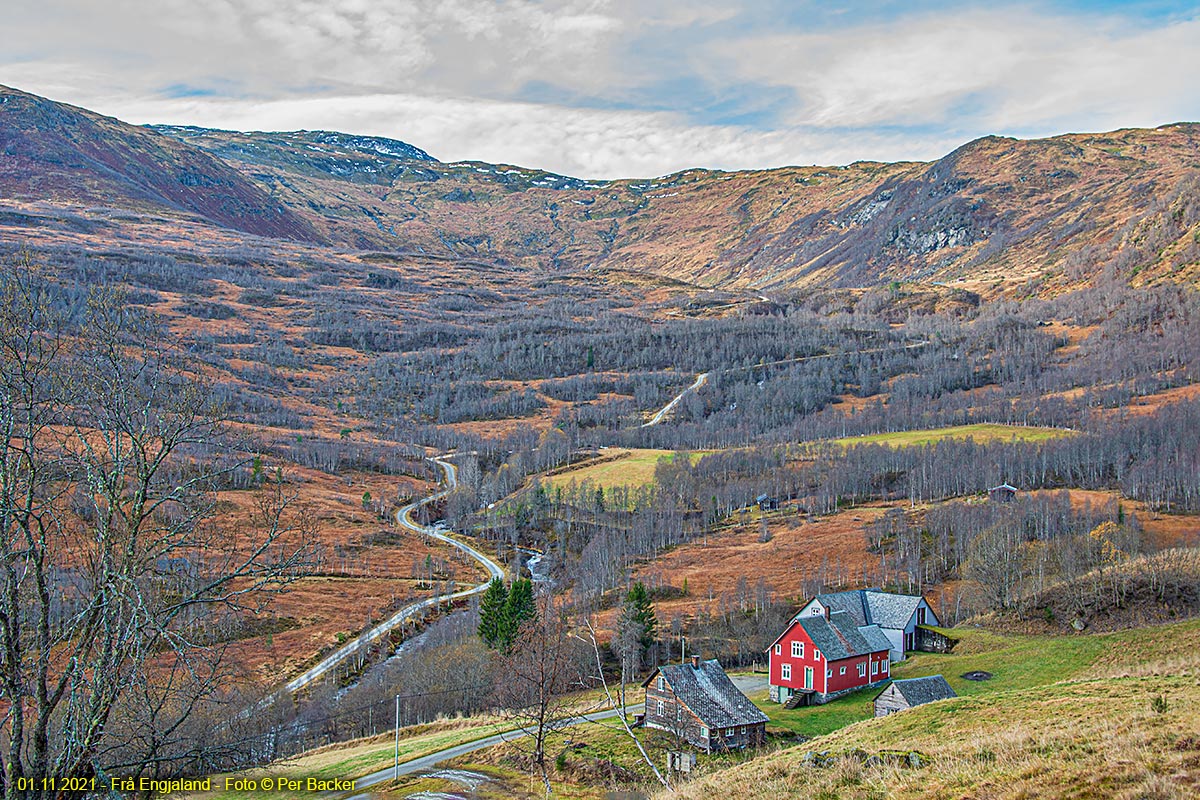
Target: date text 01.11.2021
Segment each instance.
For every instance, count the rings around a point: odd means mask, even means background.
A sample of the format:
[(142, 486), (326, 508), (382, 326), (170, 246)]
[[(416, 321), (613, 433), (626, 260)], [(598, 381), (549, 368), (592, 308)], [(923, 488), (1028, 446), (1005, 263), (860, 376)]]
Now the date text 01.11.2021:
[(92, 778), (19, 777), (15, 781), (18, 792), (44, 792), (75, 793), (94, 792), (97, 787), (97, 779)]

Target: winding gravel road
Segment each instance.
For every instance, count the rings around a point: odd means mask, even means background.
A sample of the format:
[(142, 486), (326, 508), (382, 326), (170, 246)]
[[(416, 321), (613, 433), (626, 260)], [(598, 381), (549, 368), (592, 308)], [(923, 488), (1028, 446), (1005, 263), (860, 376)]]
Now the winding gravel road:
[[(704, 372), (698, 374), (694, 382), (677, 395), (648, 421), (639, 426), (643, 428), (658, 425), (666, 418), (687, 395), (698, 390), (706, 384), (712, 372)], [(721, 370), (724, 374), (759, 369), (767, 367), (798, 363), (815, 360), (839, 358), (846, 354), (839, 352), (800, 356)], [(856, 351), (859, 354), (886, 352), (898, 349), (908, 350), (921, 348), (930, 344), (929, 339), (903, 345), (899, 348), (891, 346)], [(763, 295), (763, 301), (768, 299)]]
[(406, 505), (397, 512), (397, 522), (405, 528), (453, 546), (478, 561), (489, 573), (487, 580), (477, 586), (450, 594), (442, 594), (402, 607), (386, 620), (378, 624), (364, 635), (356, 637), (286, 684), (286, 691), (294, 693), (321, 678), (341, 663), (354, 655), (363, 643), (371, 643), (386, 635), (415, 613), (437, 605), (483, 592), (493, 578), (504, 578), (504, 570), (488, 557), (473, 547), (428, 526), (423, 526), (413, 520), (412, 515), (417, 508), (437, 501), (449, 494), (457, 485), (457, 467), (442, 458), (433, 459), (445, 472), (445, 485), (441, 490), (423, 499)]

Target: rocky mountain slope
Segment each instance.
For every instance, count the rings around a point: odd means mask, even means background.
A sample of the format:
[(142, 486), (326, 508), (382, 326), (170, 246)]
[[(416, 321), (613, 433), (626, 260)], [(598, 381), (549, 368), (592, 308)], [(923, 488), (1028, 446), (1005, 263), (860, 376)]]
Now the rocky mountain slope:
[(842, 167), (795, 167), (730, 173), (697, 169), (645, 180), (585, 181), (525, 168), (474, 162), (443, 163), (405, 142), (329, 132), (243, 133), (184, 127), (142, 128), (6, 89), (0, 101), (0, 197), (107, 205), (150, 204), (196, 213), (224, 226), (262, 235), (320, 242), (340, 247), (476, 259), (554, 270), (601, 269), (645, 272), (710, 287), (775, 292), (815, 286), (873, 286), (897, 281), (952, 282), (991, 294), (1011, 290), (1050, 291), (1091, 280), (1104, 271), (1139, 282), (1200, 281), (1200, 125), (1188, 124), (1024, 141), (991, 136), (969, 143), (934, 163), (857, 163)]
[(198, 215), (227, 228), (265, 236), (312, 240), (317, 236), (312, 226), (291, 210), (270, 199), (266, 191), (226, 163), (201, 150), (168, 137), (81, 109), (0, 86), (0, 197), (18, 200), (61, 202), (119, 208), (176, 210)]

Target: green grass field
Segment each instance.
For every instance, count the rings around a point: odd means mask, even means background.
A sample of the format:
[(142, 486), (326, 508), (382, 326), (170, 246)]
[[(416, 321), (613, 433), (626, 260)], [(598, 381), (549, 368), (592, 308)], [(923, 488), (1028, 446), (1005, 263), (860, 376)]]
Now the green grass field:
[[(838, 439), (834, 442), (845, 447), (863, 444), (880, 444), (895, 447), (917, 446), (935, 443), (944, 439), (973, 439), (980, 442), (1019, 440), (1033, 442), (1072, 435), (1071, 431), (1052, 428), (981, 423), (954, 427), (876, 434)], [(611, 460), (559, 473), (546, 479), (551, 486), (565, 486), (572, 482), (581, 483), (587, 480), (606, 488), (623, 487), (639, 488), (653, 482), (656, 464), (661, 457), (671, 458), (674, 454), (670, 450), (611, 448), (604, 453), (608, 456), (627, 454)], [(693, 463), (712, 451), (697, 451), (690, 454)]]
[[(912, 800), (948, 797), (1028, 798), (1046, 797), (1184, 800), (1200, 792), (1200, 687), (1197, 677), (1200, 619), (1103, 635), (1059, 636), (1007, 636), (975, 630), (949, 631), (962, 641), (951, 655), (917, 654), (893, 668), (897, 679), (942, 673), (960, 696), (875, 720), (870, 703), (877, 690), (863, 691), (822, 707), (785, 710), (773, 703), (759, 703), (773, 717), (773, 725), (818, 738), (690, 784), (675, 796), (688, 800), (727, 794), (732, 786), (746, 800), (771, 800), (782, 797)], [(817, 769), (803, 765), (805, 752), (875, 754), (884, 751), (919, 751), (934, 763), (920, 770), (867, 764), (849, 755), (831, 768)], [(993, 672), (993, 680), (975, 683), (958, 677), (970, 669)]]
[[(968, 741), (970, 755), (1004, 753), (1019, 761), (1053, 762), (1057, 753), (1024, 733), (1054, 730), (1061, 718), (1065, 745), (1074, 749), (1062, 779), (1068, 783), (1098, 771), (1093, 760), (1099, 745), (1079, 745), (1080, 738), (1121, 723), (1104, 717), (1108, 707), (1156, 726), (1148, 700), (1158, 692), (1165, 693), (1168, 711), (1160, 721), (1173, 726), (1196, 717), (1191, 702), (1200, 697), (1200, 686), (1191, 672), (1170, 666), (1190, 656), (1193, 670), (1197, 665), (1196, 648), (1200, 643), (1200, 619), (1179, 624), (1100, 635), (1060, 636), (1005, 635), (977, 629), (947, 631), (960, 641), (952, 654), (913, 654), (892, 669), (898, 679), (942, 673), (961, 698), (874, 721), (872, 700), (880, 688), (858, 692), (822, 706), (788, 710), (767, 699), (765, 690), (751, 697), (770, 717), (769, 731), (817, 738), (792, 748), (788, 738), (777, 738), (762, 751), (703, 756), (692, 778), (696, 791), (684, 797), (731, 796), (767, 798), (784, 796), (868, 798), (883, 797), (865, 784), (844, 793), (825, 794), (800, 788), (806, 780), (794, 762), (806, 750), (841, 752), (856, 748), (872, 753), (883, 749), (918, 750), (932, 756), (956, 752), (953, 746), (938, 750), (942, 736)], [(614, 720), (553, 734), (547, 751), (573, 764), (610, 762), (639, 775), (644, 786), (655, 786), (647, 768)], [(950, 790), (950, 795), (914, 793), (913, 797), (961, 796), (975, 781), (987, 782), (992, 764), (971, 762), (951, 770), (937, 791)], [(494, 772), (514, 750), (507, 745), (470, 754), (454, 764), (461, 768)], [(555, 769), (551, 779), (562, 796), (588, 797), (586, 787)], [(663, 760), (668, 743), (659, 732), (644, 730), (639, 733), (657, 764)], [(516, 771), (503, 780), (515, 796), (537, 796), (528, 775)], [(984, 683), (964, 680), (959, 676), (980, 669), (995, 676)], [(817, 787), (824, 789), (825, 776), (837, 783), (837, 770), (817, 771)], [(1125, 786), (1141, 777), (1124, 776), (1111, 785)], [(1023, 733), (1015, 742), (1004, 739), (1016, 729)], [(770, 764), (788, 763), (782, 773)], [(775, 784), (780, 773), (789, 777)]]
[[(670, 450), (610, 448), (605, 455), (629, 454), (616, 459), (560, 473), (547, 479), (551, 485), (565, 486), (572, 482), (581, 483), (587, 480), (606, 488), (613, 488), (619, 486), (638, 487), (647, 485), (653, 482), (656, 465), (660, 458), (673, 458), (674, 453)], [(693, 463), (701, 458), (706, 452), (694, 452), (690, 454)]]
[[(900, 679), (942, 674), (959, 696), (983, 696), (1047, 685), (1060, 681), (1089, 677), (1104, 671), (1134, 670), (1150, 661), (1184, 659), (1200, 641), (1200, 620), (1175, 625), (1132, 630), (1109, 634), (1081, 636), (1017, 636), (970, 629), (944, 631), (961, 641), (950, 655), (916, 653), (892, 667), (893, 677)], [(879, 688), (852, 693), (823, 706), (789, 709), (770, 701), (764, 693), (750, 698), (771, 717), (773, 725), (807, 736), (821, 736), (873, 716), (873, 699)], [(994, 678), (983, 682), (968, 681), (959, 676), (970, 671), (992, 672)]]
[[(1036, 794), (1042, 779), (1059, 788), (1084, 781), (1090, 792), (1068, 797), (1119, 796), (1127, 789), (1150, 786), (1162, 770), (1179, 768), (1195, 749), (1195, 764), (1200, 765), (1200, 736), (1179, 738), (1200, 724), (1200, 619), (1108, 634), (1068, 636), (1007, 635), (980, 629), (954, 629), (946, 632), (960, 641), (951, 655), (917, 653), (892, 668), (896, 679), (943, 673), (960, 698), (874, 720), (872, 701), (879, 688), (858, 692), (823, 706), (788, 710), (767, 699), (765, 689), (750, 698), (772, 718), (769, 729), (818, 738), (787, 750), (789, 738), (776, 739), (766, 750), (704, 757), (680, 798), (705, 797), (719, 786), (737, 786), (737, 797), (770, 798), (782, 796), (870, 798), (896, 773), (853, 766), (856, 788), (844, 794), (821, 795), (842, 769), (809, 771), (796, 763), (804, 751), (918, 750), (938, 760), (936, 787), (926, 790), (920, 769), (905, 774), (897, 798), (959, 796), (972, 787), (1003, 784), (1010, 767), (1030, 779), (1023, 786)], [(605, 790), (587, 770), (609, 762), (638, 775), (643, 786), (654, 786), (648, 770), (615, 719), (565, 730), (550, 737), (546, 751), (565, 768), (552, 770), (556, 796), (580, 800), (602, 797)], [(248, 776), (279, 775), (351, 778), (391, 764), (393, 744), (387, 735), (314, 752), (271, 768), (243, 773)], [(469, 754), (448, 765), (490, 773), (494, 781), (476, 793), (482, 799), (541, 796), (540, 782), (508, 760), (521, 751), (508, 744)], [(511, 727), (494, 719), (448, 721), (405, 731), (401, 743), (402, 760)], [(379, 788), (388, 796), (462, 790), (441, 779), (413, 776)], [(1101, 769), (1100, 742), (1126, 738), (1113, 752), (1135, 752), (1138, 756)], [(655, 763), (661, 763), (669, 744), (660, 733), (641, 731)], [(250, 797), (274, 800), (286, 795), (278, 792), (240, 793), (213, 792), (212, 798)], [(984, 682), (965, 681), (961, 674), (981, 669), (995, 676)], [(595, 706), (595, 692), (580, 696), (581, 708)], [(803, 776), (804, 793), (792, 794), (798, 787), (785, 775)], [(1166, 710), (1153, 710), (1151, 699), (1162, 696)], [(1176, 794), (1138, 794), (1132, 796), (1175, 799)], [(1165, 761), (1154, 754), (1170, 752)]]
[[(257, 779), (287, 777), (295, 779), (352, 779), (390, 766), (394, 761), (395, 745), (391, 732), (369, 739), (360, 740), (315, 751), (262, 768), (235, 773), (232, 777)], [(403, 729), (399, 745), (400, 760), (404, 761), (511, 729), (511, 723), (493, 719), (489, 721), (465, 719), (445, 721)], [(212, 793), (190, 795), (198, 800), (234, 800), (238, 798), (251, 798), (255, 800), (282, 800), (296, 796), (292, 791), (224, 791), (224, 775), (212, 776)]]
[(978, 442), (1009, 441), (1019, 441), (1036, 442), (1073, 435), (1071, 431), (1055, 428), (981, 423), (935, 429), (893, 432), (850, 437), (834, 440), (838, 444), (848, 447), (863, 444), (879, 444), (894, 447), (920, 446), (935, 443), (945, 439), (973, 439)]

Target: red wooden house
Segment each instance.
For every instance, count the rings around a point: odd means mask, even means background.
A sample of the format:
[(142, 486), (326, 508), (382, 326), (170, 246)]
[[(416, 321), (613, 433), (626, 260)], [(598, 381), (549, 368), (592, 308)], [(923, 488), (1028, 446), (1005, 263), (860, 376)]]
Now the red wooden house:
[(877, 625), (857, 626), (850, 613), (834, 612), (828, 615), (797, 617), (768, 650), (770, 695), (773, 700), (791, 706), (824, 703), (847, 692), (879, 684), (890, 678), (889, 639)]

